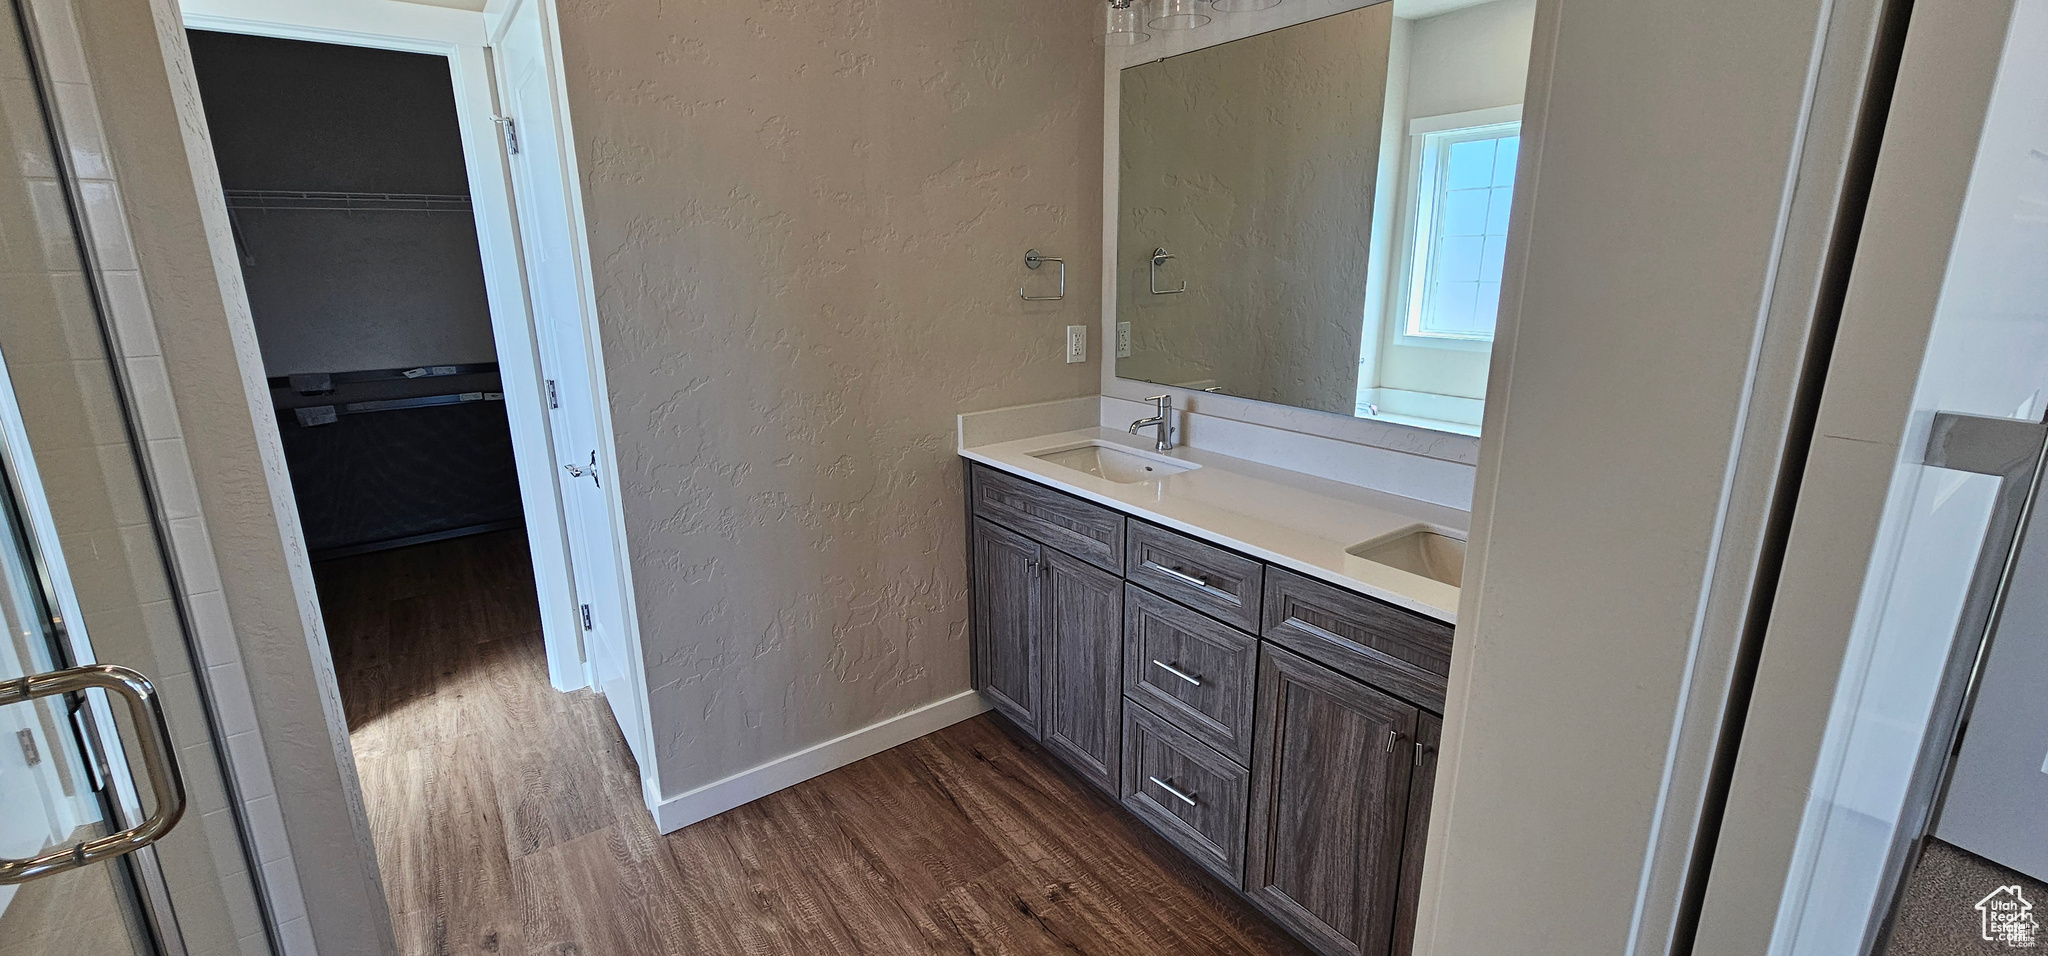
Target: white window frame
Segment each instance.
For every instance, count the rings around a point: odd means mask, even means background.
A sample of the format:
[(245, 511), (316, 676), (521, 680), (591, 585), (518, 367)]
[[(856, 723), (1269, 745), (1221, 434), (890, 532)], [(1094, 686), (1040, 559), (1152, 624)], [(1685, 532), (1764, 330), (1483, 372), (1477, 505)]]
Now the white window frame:
[(1394, 316), (1397, 342), (1401, 345), (1466, 351), (1490, 351), (1493, 335), (1464, 335), (1421, 331), (1416, 322), (1427, 290), (1427, 276), (1431, 259), (1437, 176), (1442, 164), (1430, 142), (1433, 135), (1453, 131), (1505, 133), (1511, 126), (1518, 134), (1523, 110), (1520, 104), (1415, 118), (1410, 120), (1408, 152), (1404, 181), (1403, 254), (1406, 267), (1400, 270), (1401, 282)]

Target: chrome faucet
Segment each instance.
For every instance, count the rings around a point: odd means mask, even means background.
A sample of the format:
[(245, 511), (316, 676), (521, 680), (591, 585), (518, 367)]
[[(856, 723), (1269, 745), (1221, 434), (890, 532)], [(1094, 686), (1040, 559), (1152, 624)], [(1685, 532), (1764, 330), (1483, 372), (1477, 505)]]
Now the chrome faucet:
[(1170, 394), (1164, 394), (1145, 399), (1155, 405), (1155, 416), (1132, 422), (1129, 430), (1129, 434), (1137, 434), (1141, 428), (1152, 426), (1157, 427), (1155, 446), (1156, 450), (1162, 452), (1174, 449), (1173, 428), (1171, 423), (1172, 403)]

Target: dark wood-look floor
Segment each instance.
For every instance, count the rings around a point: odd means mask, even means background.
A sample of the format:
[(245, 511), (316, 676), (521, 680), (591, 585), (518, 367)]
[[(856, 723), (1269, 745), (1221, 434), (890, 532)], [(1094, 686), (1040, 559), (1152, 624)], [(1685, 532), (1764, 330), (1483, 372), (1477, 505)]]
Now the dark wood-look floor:
[(1300, 953), (1296, 944), (1114, 805), (988, 717), (971, 720), (664, 837), (643, 808), (632, 760), (602, 702), (588, 691), (559, 695), (548, 686), (524, 542), (516, 531), (345, 559), (316, 568), (374, 836), (402, 952), (627, 956), (631, 954), (1239, 954)]

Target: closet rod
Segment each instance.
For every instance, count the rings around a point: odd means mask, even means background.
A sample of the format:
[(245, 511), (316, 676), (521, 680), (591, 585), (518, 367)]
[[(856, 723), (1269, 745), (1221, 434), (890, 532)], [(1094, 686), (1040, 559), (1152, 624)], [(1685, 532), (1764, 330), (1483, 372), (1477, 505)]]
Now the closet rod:
[(230, 209), (401, 211), (428, 212), (470, 212), (472, 202), (467, 195), (453, 194), (350, 192), (335, 191), (228, 190), (223, 190)]

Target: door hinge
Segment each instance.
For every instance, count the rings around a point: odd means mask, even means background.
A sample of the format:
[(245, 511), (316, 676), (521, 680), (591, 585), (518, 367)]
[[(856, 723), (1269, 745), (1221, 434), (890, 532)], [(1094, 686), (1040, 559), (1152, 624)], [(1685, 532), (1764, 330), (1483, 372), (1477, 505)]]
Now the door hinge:
[(548, 379), (546, 385), (548, 400), (550, 409), (558, 409), (560, 406), (557, 384), (556, 380)]
[(503, 134), (506, 150), (509, 155), (517, 155), (520, 151), (519, 142), (514, 119), (508, 116), (493, 116), (492, 121), (500, 126)]
[(581, 619), (583, 629), (588, 630), (592, 629), (592, 614), (590, 605), (584, 603), (581, 607)]
[(38, 765), (42, 760), (39, 747), (32, 731), (28, 729), (22, 729), (16, 732), (23, 756), (25, 765), (32, 767)]
[(71, 727), (81, 753), (82, 760), (86, 767), (89, 787), (93, 792), (105, 792), (110, 773), (105, 756), (89, 723), (90, 718), (83, 707), (73, 707), (70, 712)]

